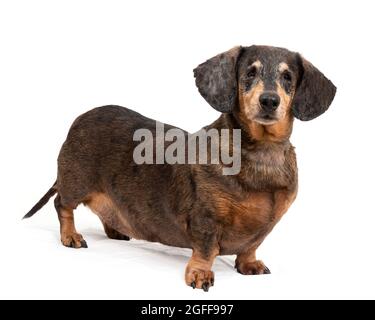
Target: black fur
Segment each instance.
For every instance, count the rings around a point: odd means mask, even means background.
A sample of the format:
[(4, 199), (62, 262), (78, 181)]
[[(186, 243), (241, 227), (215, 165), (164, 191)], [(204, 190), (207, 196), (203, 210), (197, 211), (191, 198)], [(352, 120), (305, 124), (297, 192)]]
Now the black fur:
[(242, 47), (236, 47), (228, 51), (220, 54), (199, 65), (198, 67), (194, 69), (194, 75), (196, 79), (196, 84), (200, 93), (211, 106), (218, 111), (224, 113), (231, 113), (234, 107), (237, 99), (237, 63), (242, 51)]
[(29, 218), (31, 217), (45, 205), (48, 203), (49, 199), (57, 193), (56, 185), (56, 181), (54, 184), (43, 197), (39, 200), (37, 204), (35, 204), (33, 208), (22, 218), (24, 219)]
[(292, 110), (295, 117), (303, 121), (312, 120), (325, 112), (331, 104), (336, 92), (336, 88), (330, 80), (325, 77), (323, 73), (322, 73), (309, 62), (303, 58), (298, 53), (297, 57), (297, 61), (300, 71), (299, 84), (293, 102)]

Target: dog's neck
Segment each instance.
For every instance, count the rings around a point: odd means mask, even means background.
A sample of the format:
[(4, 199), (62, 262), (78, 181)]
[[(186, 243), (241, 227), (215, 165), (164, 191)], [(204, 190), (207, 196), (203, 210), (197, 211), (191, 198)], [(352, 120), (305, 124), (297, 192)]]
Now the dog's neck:
[(207, 129), (214, 128), (219, 129), (241, 129), (241, 169), (238, 175), (229, 178), (235, 180), (247, 189), (260, 190), (272, 190), (282, 188), (294, 187), (296, 183), (296, 168), (294, 151), (289, 139), (291, 132), (291, 128), (286, 128), (282, 131), (280, 126), (276, 131), (275, 127), (271, 128), (251, 123), (247, 126), (237, 120), (235, 114), (222, 114), (215, 122), (205, 128)]

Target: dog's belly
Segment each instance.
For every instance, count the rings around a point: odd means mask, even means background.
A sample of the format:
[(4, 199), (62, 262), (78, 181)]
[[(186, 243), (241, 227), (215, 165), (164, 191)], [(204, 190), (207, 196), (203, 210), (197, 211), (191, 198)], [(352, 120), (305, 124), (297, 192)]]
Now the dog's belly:
[(90, 195), (85, 203), (101, 220), (113, 229), (119, 232), (132, 238), (140, 239), (140, 236), (133, 229), (130, 225), (126, 218), (122, 215), (120, 211), (115, 205), (108, 195), (101, 193), (95, 193)]
[[(191, 248), (190, 242), (186, 235), (186, 226), (180, 221), (176, 221), (169, 223), (166, 222), (162, 225), (154, 221), (151, 217), (152, 215), (148, 217), (144, 216), (130, 215), (127, 209), (123, 208), (119, 209), (111, 198), (107, 194), (101, 193), (94, 193), (90, 195), (85, 203), (101, 220), (113, 229), (123, 234), (135, 239), (151, 241), (178, 247)], [(182, 225), (182, 229), (177, 227)]]
[(257, 192), (251, 193), (247, 199), (238, 203), (233, 201), (226, 203), (226, 209), (222, 208), (220, 215), (222, 218), (222, 233), (219, 242), (220, 250), (220, 254), (224, 255), (233, 254), (238, 254), (242, 252), (247, 251), (252, 248), (256, 249), (261, 244), (264, 239), (271, 231), (287, 210), (296, 197), (296, 192), (282, 190), (274, 192)]
[[(221, 227), (219, 238), (220, 255), (225, 255), (238, 254), (252, 248), (256, 249), (280, 219), (287, 210), (295, 198), (296, 192), (282, 190), (274, 192), (255, 192), (249, 195), (245, 201), (237, 202), (230, 198), (226, 197), (225, 200), (221, 197), (217, 199), (217, 212)], [(109, 196), (103, 193), (95, 193), (90, 195), (85, 204), (95, 213), (99, 216), (102, 221), (117, 231), (132, 238), (162, 243), (168, 245), (179, 247), (191, 248), (191, 244), (186, 231), (187, 226), (183, 219), (180, 221), (166, 222), (161, 225), (150, 219), (132, 219), (128, 212), (118, 208)]]

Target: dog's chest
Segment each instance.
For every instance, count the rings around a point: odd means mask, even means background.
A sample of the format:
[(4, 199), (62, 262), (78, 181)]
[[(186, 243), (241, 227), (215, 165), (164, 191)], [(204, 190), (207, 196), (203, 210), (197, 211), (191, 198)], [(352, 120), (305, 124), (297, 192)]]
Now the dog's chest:
[(291, 191), (285, 189), (281, 189), (274, 192), (252, 192), (240, 202), (233, 199), (222, 205), (221, 215), (223, 224), (220, 246), (223, 254), (237, 254), (247, 249), (252, 246), (257, 246), (272, 229), (285, 213), (293, 202), (296, 196), (296, 190)]
[(244, 161), (243, 161), (240, 179), (246, 184), (249, 191), (236, 191), (232, 193), (228, 192), (225, 197), (219, 201), (219, 208), (220, 214), (223, 219), (223, 231), (221, 241), (221, 247), (224, 254), (236, 254), (252, 246), (257, 246), (273, 228), (287, 210), (295, 198), (297, 189), (297, 180), (295, 155), (292, 147), (263, 145), (246, 151), (242, 154)]

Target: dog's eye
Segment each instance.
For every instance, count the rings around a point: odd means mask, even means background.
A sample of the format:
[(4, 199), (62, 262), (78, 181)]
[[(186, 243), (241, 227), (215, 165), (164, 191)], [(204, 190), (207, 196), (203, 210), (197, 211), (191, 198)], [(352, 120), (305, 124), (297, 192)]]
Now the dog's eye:
[(257, 68), (253, 66), (254, 67), (251, 67), (247, 74), (247, 77), (250, 79), (252, 79), (256, 77), (257, 73)]
[(282, 75), (282, 77), (285, 81), (290, 82), (292, 79), (291, 73), (287, 71), (285, 71)]

